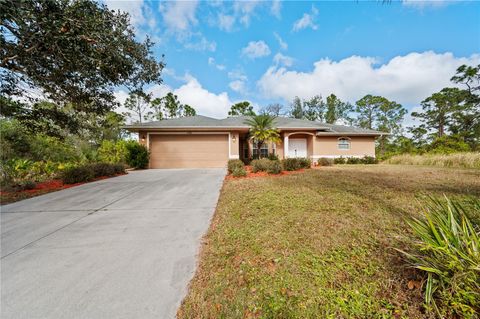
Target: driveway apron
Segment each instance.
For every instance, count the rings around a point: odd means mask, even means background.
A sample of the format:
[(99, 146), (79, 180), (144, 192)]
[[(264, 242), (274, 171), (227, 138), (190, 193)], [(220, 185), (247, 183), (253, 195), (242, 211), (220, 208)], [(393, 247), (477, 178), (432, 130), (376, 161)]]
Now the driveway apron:
[(201, 238), (207, 230), (215, 209), (225, 173), (225, 169), (171, 169), (167, 170), (148, 170), (131, 172), (127, 175), (90, 183), (15, 203), (1, 207), (1, 318), (174, 318), (177, 309), (186, 293), (188, 284), (194, 273)]

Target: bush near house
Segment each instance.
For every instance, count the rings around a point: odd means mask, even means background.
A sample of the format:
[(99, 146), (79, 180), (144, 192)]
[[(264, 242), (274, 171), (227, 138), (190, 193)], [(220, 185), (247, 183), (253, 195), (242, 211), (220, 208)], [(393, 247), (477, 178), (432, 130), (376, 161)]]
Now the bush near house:
[(128, 142), (126, 146), (127, 151), (126, 158), (126, 162), (130, 167), (139, 169), (143, 169), (148, 167), (149, 159), (149, 152), (147, 148), (136, 141)]
[(287, 158), (282, 160), (282, 165), (284, 170), (288, 171), (292, 171), (304, 168), (305, 169), (310, 168), (311, 166), (311, 160), (306, 158)]
[(60, 176), (64, 184), (71, 184), (91, 181), (92, 179), (100, 177), (107, 177), (125, 173), (125, 168), (123, 164), (98, 163), (94, 163), (70, 168), (63, 170)]
[(321, 166), (332, 166), (334, 162), (334, 159), (330, 158), (319, 158), (317, 162), (318, 165)]
[(228, 173), (231, 174), (232, 174), (235, 169), (238, 168), (244, 168), (245, 164), (241, 160), (237, 159), (233, 159), (229, 160), (227, 165)]
[(125, 141), (123, 140), (116, 142), (109, 140), (104, 140), (98, 149), (98, 157), (101, 162), (112, 163), (126, 163), (126, 160), (128, 152), (127, 145), (130, 143), (137, 143), (134, 141)]
[(372, 156), (364, 156), (361, 160), (362, 164), (378, 164), (378, 159)]
[(80, 166), (78, 167), (74, 167), (64, 170), (61, 174), (61, 178), (64, 184), (71, 184), (83, 182), (87, 182), (93, 179), (94, 177), (94, 172), (91, 166)]
[(252, 168), (252, 172), (255, 173), (261, 171), (267, 171), (272, 161), (267, 158), (263, 158), (261, 159), (257, 159), (252, 161), (251, 164)]
[(268, 156), (268, 159), (271, 160), (275, 161), (279, 161), (279, 157), (275, 154), (274, 153), (270, 153)]
[(247, 173), (244, 167), (243, 166), (241, 167), (234, 167), (231, 174), (235, 177), (243, 177), (247, 176)]
[(267, 168), (267, 173), (272, 174), (280, 174), (282, 171), (282, 166), (280, 162), (281, 161), (275, 160), (271, 160)]
[(361, 164), (362, 162), (363, 161), (359, 158), (355, 157), (348, 157), (346, 161), (346, 164)]
[(333, 161), (334, 164), (378, 164), (378, 159), (372, 156), (365, 156), (361, 158), (357, 157), (342, 157), (334, 158)]
[(416, 241), (412, 243), (412, 248), (410, 252), (400, 251), (406, 256), (412, 267), (420, 270), (425, 275), (424, 296), (426, 305), (434, 310), (440, 318), (453, 317), (475, 318), (480, 312), (480, 225), (475, 223), (474, 219), (470, 220), (469, 216), (475, 217), (480, 211), (480, 200), (474, 199), (469, 206), (456, 199), (450, 201), (447, 197), (444, 201), (432, 198), (424, 206), (424, 218), (414, 218), (409, 223), (416, 237)]

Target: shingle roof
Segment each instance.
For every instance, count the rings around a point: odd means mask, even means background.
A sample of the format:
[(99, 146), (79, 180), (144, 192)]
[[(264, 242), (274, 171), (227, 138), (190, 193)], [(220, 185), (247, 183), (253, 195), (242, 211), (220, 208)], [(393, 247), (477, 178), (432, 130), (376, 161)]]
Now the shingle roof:
[[(172, 119), (127, 125), (123, 128), (134, 131), (144, 129), (187, 128), (241, 128), (248, 129), (250, 126), (244, 123), (248, 116), (238, 116), (228, 117), (224, 119), (217, 119), (199, 115)], [(323, 123), (313, 121), (283, 117), (277, 117), (275, 120), (275, 126), (279, 129), (306, 129), (310, 130), (317, 129), (317, 135), (330, 135), (347, 134), (370, 135), (376, 135), (387, 134), (382, 132), (360, 128), (352, 126), (347, 126)]]

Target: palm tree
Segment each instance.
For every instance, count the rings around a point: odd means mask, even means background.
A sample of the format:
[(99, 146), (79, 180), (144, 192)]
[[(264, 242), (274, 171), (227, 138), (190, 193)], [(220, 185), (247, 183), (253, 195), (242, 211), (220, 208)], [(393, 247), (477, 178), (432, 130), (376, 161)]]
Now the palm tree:
[(259, 158), (261, 153), (261, 149), (265, 142), (276, 142), (280, 141), (280, 135), (278, 130), (275, 126), (275, 119), (273, 116), (266, 114), (257, 115), (251, 116), (247, 119), (246, 119), (244, 123), (250, 126), (249, 133), (249, 139), (257, 143), (258, 152)]

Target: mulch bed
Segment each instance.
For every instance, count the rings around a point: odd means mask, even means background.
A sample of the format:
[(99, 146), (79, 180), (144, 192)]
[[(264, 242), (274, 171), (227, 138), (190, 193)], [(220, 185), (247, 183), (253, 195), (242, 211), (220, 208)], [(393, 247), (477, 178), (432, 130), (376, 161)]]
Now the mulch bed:
[(256, 173), (252, 172), (252, 168), (250, 165), (246, 165), (245, 168), (247, 172), (247, 176), (243, 177), (235, 177), (230, 174), (226, 176), (226, 179), (243, 179), (247, 178), (266, 177), (277, 177), (294, 174), (305, 171), (305, 169), (301, 169), (294, 171), (281, 171), (281, 173), (277, 174), (269, 174), (266, 172), (261, 171), (257, 172)]
[(96, 178), (88, 182), (84, 182), (71, 184), (64, 184), (61, 179), (56, 179), (43, 182), (36, 183), (35, 188), (31, 189), (15, 191), (0, 191), (0, 202), (2, 205), (12, 203), (21, 200), (37, 196), (56, 191), (73, 187), (81, 185), (87, 183), (119, 176), (126, 174), (118, 174), (113, 176), (104, 176)]

